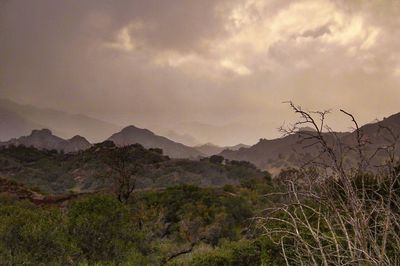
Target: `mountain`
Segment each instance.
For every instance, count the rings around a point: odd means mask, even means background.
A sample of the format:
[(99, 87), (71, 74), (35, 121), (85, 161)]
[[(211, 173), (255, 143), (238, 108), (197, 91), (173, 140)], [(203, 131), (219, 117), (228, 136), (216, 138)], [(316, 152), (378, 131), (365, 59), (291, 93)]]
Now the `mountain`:
[[(385, 149), (380, 149), (382, 148), (389, 147), (394, 148), (394, 153), (399, 160), (400, 156), (400, 150), (398, 149), (400, 140), (400, 112), (391, 116), (380, 121), (373, 123), (369, 123), (359, 128), (362, 133), (362, 140), (367, 143), (365, 150), (365, 154), (369, 157), (374, 154), (373, 159), (371, 162), (373, 165), (377, 165), (388, 159), (388, 155)], [(342, 142), (351, 145), (356, 145), (357, 136), (356, 132), (351, 132), (353, 133), (346, 135), (343, 139), (342, 137)], [(397, 144), (393, 147), (391, 147), (394, 143)]]
[[(398, 114), (391, 115), (391, 116), (380, 121), (378, 121), (374, 123), (370, 123), (365, 125), (360, 128), (364, 135), (373, 143), (376, 142), (374, 143), (380, 144), (384, 142), (387, 142), (390, 137), (390, 132), (386, 129), (390, 129), (394, 134), (400, 134), (400, 113), (396, 113)], [(351, 134), (355, 135), (355, 131)], [(351, 138), (350, 134), (347, 138)]]
[(67, 153), (74, 152), (87, 149), (92, 146), (86, 139), (80, 136), (75, 136), (68, 140), (59, 137), (52, 134), (52, 132), (48, 129), (42, 129), (40, 130), (33, 130), (29, 136), (24, 136), (19, 138), (15, 138), (5, 142), (1, 142), (0, 146), (17, 146), (22, 145), (28, 147), (34, 147), (38, 149), (55, 150), (59, 151), (63, 151)]
[(163, 150), (165, 154), (173, 158), (197, 158), (203, 156), (203, 154), (195, 149), (173, 141), (165, 137), (159, 136), (150, 131), (150, 130), (138, 128), (134, 126), (128, 126), (121, 131), (112, 135), (108, 140), (112, 141), (118, 146), (124, 146), (132, 144), (138, 143), (142, 145), (146, 148), (159, 148)]
[(294, 134), (285, 137), (271, 140), (262, 139), (256, 144), (248, 148), (243, 148), (235, 151), (233, 150), (224, 150), (219, 154), (225, 158), (232, 160), (247, 161), (251, 162), (261, 169), (266, 169), (272, 173), (278, 173), (282, 168), (289, 167), (295, 159), (295, 154), (303, 148), (300, 143), (301, 137), (299, 134)]
[[(296, 133), (273, 140), (262, 139), (256, 144), (248, 148), (243, 148), (235, 151), (231, 150), (224, 150), (219, 154), (227, 159), (248, 161), (263, 169), (275, 174), (284, 168), (300, 166), (319, 155), (320, 146), (314, 144), (313, 140), (305, 138), (305, 134), (312, 134), (314, 130), (307, 128), (302, 128)], [(367, 157), (372, 156), (379, 147), (387, 147), (392, 141), (394, 136), (400, 136), (400, 113), (398, 113), (375, 123), (367, 124), (360, 127), (363, 137), (363, 141), (369, 142), (364, 149)], [(334, 134), (344, 145), (357, 146), (357, 131)], [(387, 155), (383, 150), (375, 154), (374, 158), (371, 162), (375, 165), (381, 164)], [(349, 151), (346, 157), (346, 163), (353, 166), (358, 154), (354, 151)], [(333, 138), (332, 134), (324, 133), (324, 136), (328, 143), (333, 143)], [(397, 149), (397, 156), (400, 156), (400, 151)], [(396, 141), (399, 144), (400, 139)]]
[(51, 109), (45, 109), (39, 108), (29, 105), (22, 105), (9, 100), (0, 99), (0, 141), (22, 136), (28, 134), (31, 130), (39, 128), (50, 128), (55, 134), (64, 138), (71, 138), (72, 136), (79, 135), (86, 136), (91, 142), (98, 142), (102, 141), (113, 133), (121, 129), (119, 126), (81, 114), (72, 114)]
[(241, 148), (247, 148), (251, 146), (243, 144), (234, 145), (236, 146), (231, 146), (221, 147), (212, 143), (207, 143), (200, 146), (196, 146), (193, 148), (195, 148), (202, 153), (208, 156), (215, 155), (219, 154), (220, 153), (225, 150), (231, 150), (235, 151), (240, 149)]
[(91, 143), (88, 142), (88, 140), (81, 136), (77, 135), (67, 140), (63, 148), (63, 151), (68, 153), (69, 152), (75, 152), (88, 149), (89, 148), (92, 146)]

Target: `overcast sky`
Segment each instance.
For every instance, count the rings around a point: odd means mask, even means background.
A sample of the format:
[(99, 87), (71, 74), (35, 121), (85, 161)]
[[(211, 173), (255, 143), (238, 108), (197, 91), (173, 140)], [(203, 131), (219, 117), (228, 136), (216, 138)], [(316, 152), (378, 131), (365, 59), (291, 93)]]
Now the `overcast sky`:
[[(394, 0), (293, 1), (283, 0), (135, 0), (128, 1), (94, 0), (0, 0), (0, 96), (24, 103), (76, 113), (82, 113), (123, 125), (134, 124), (157, 130), (178, 129), (196, 136), (195, 128), (189, 126), (196, 123), (226, 126), (229, 130), (246, 127), (248, 131), (237, 131), (237, 137), (226, 142), (239, 141), (252, 144), (260, 137), (272, 138), (278, 136), (277, 127), (293, 119), (287, 106), (281, 102), (290, 100), (309, 109), (345, 109), (355, 114), (362, 124), (400, 111), (400, 1)], [(340, 130), (347, 130), (351, 123), (334, 114), (330, 124)]]

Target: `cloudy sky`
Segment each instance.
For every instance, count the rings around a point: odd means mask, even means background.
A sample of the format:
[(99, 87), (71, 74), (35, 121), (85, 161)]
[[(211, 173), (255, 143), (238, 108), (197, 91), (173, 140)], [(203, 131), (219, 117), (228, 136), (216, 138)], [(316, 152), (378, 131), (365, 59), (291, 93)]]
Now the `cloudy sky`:
[(236, 142), (254, 143), (260, 137), (272, 138), (279, 135), (277, 127), (293, 119), (288, 106), (281, 102), (290, 100), (309, 109), (333, 109), (331, 125), (340, 130), (346, 130), (351, 124), (336, 113), (340, 107), (353, 112), (362, 124), (400, 111), (400, 2), (396, 0), (344, 0), (340, 1), (318, 0), (307, 1), (267, 0), (80, 0), (1, 0), (0, 7), (0, 97), (38, 106), (53, 108), (74, 113), (82, 113), (123, 125), (134, 124), (161, 132), (170, 129), (191, 134), (203, 141), (202, 136), (196, 134), (199, 126), (215, 125), (235, 137), (220, 140), (220, 144), (232, 144)]

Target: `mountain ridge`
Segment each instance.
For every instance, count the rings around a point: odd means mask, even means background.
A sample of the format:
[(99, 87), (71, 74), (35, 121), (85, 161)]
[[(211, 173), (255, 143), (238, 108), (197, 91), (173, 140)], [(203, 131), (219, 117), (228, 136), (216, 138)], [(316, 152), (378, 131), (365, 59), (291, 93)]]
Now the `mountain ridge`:
[[(244, 148), (234, 151), (225, 150), (218, 154), (229, 160), (242, 160), (251, 162), (261, 169), (266, 170), (274, 174), (279, 173), (282, 169), (290, 167), (296, 167), (318, 155), (320, 147), (313, 145), (312, 140), (307, 140), (303, 134), (313, 132), (308, 128), (306, 132), (301, 130), (295, 133), (284, 136), (280, 138), (270, 140), (264, 139), (260, 139), (258, 143), (248, 148)], [(372, 155), (378, 148), (388, 145), (392, 133), (396, 135), (400, 136), (400, 113), (397, 113), (374, 123), (369, 123), (360, 127), (363, 136), (369, 144), (365, 151), (368, 155)], [(340, 141), (346, 145), (356, 145), (357, 137), (356, 131), (351, 132), (334, 132)], [(333, 142), (333, 136), (327, 133), (323, 133), (328, 142)], [(382, 154), (377, 153), (376, 157), (373, 161), (378, 164)], [(389, 134), (388, 129), (392, 130), (393, 132)], [(350, 161), (355, 158), (348, 158)]]
[(67, 140), (57, 136), (53, 135), (52, 131), (48, 129), (42, 129), (38, 130), (32, 130), (31, 134), (27, 136), (23, 136), (18, 138), (14, 138), (8, 141), (4, 142), (0, 142), (0, 146), (17, 146), (22, 145), (28, 147), (34, 147), (38, 149), (53, 150), (62, 151), (68, 153), (72, 152), (76, 152), (90, 148), (92, 144), (82, 136), (77, 135)]

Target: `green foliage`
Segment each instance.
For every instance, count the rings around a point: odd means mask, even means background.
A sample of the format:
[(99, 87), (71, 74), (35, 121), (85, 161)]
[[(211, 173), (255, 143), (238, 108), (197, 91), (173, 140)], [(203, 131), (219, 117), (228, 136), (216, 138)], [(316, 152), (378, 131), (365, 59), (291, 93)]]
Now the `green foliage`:
[(125, 258), (128, 254), (130, 249), (134, 248), (134, 242), (139, 243), (140, 239), (137, 238), (134, 229), (130, 223), (129, 211), (126, 207), (112, 197), (104, 195), (97, 195), (73, 202), (68, 213), (68, 227), (71, 237), (76, 241), (77, 245), (81, 251), (80, 256), (91, 263), (104, 261), (109, 262), (119, 262)]
[[(226, 161), (218, 156), (198, 161), (169, 159), (158, 149), (147, 150), (140, 145), (134, 145), (118, 148), (111, 142), (104, 142), (82, 152), (66, 154), (23, 147), (12, 147), (0, 150), (0, 174), (6, 177), (0, 184), (0, 192), (11, 193), (15, 198), (0, 199), (2, 204), (0, 208), (0, 265), (59, 265), (156, 265), (185, 250), (203, 245), (215, 252), (196, 253), (193, 265), (237, 265), (231, 263), (249, 263), (262, 257), (263, 252), (245, 240), (254, 238), (249, 229), (251, 218), (266, 203), (262, 193), (271, 189), (270, 180), (265, 179), (265, 173), (246, 162)], [(122, 169), (136, 168), (134, 172), (137, 188), (126, 204), (122, 204), (111, 195), (113, 184), (109, 170), (122, 161), (125, 165)], [(19, 202), (17, 198), (26, 198), (38, 202), (32, 186), (49, 193), (49, 199), (66, 198), (56, 194), (74, 193), (74, 200), (57, 207), (47, 208)], [(81, 192), (90, 192), (106, 188), (105, 195), (96, 194), (82, 195)], [(44, 200), (45, 204), (58, 204), (56, 200)]]
[(229, 256), (220, 252), (212, 252), (196, 257), (195, 257), (191, 263), (188, 265), (193, 266), (229, 266), (233, 265), (231, 264)]
[(279, 261), (274, 261), (273, 254), (269, 253), (272, 244), (265, 239), (260, 239), (255, 241), (243, 240), (236, 242), (228, 242), (213, 250), (195, 255), (188, 265), (193, 266), (212, 266), (216, 265), (227, 266), (248, 266), (271, 265), (281, 265), (276, 263)]
[[(248, 240), (245, 234), (251, 217), (254, 216), (254, 207), (246, 193), (253, 196), (258, 192), (240, 187), (230, 186), (228, 194), (225, 189), (202, 188), (184, 185), (157, 191), (156, 190), (137, 193), (134, 200), (128, 204), (122, 204), (111, 195), (93, 194), (71, 201), (62, 212), (59, 208), (44, 208), (10, 198), (1, 198), (0, 218), (2, 222), (0, 226), (0, 260), (7, 264), (47, 265), (155, 265), (174, 254), (186, 249), (192, 245), (196, 246), (202, 243), (213, 251), (196, 253), (193, 260), (185, 261), (191, 265), (251, 265), (269, 255), (258, 241)], [(179, 256), (173, 262), (178, 264)]]
[(14, 205), (9, 205), (5, 204), (0, 206), (0, 261), (4, 262), (8, 262), (13, 265), (34, 265), (69, 264), (75, 254), (76, 249), (66, 233), (66, 227), (62, 219), (62, 214), (60, 210), (52, 208), (48, 209), (41, 209), (25, 203), (19, 203)]

